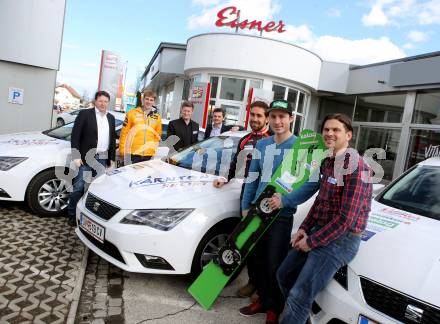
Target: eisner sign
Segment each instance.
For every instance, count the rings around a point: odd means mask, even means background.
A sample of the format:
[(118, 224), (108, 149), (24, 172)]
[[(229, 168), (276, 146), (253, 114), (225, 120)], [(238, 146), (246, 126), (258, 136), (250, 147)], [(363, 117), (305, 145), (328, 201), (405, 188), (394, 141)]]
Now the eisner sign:
[(234, 6), (230, 6), (224, 8), (217, 13), (218, 20), (216, 21), (215, 25), (219, 27), (225, 26), (229, 26), (232, 28), (236, 28), (245, 29), (247, 28), (251, 30), (256, 29), (261, 32), (263, 31), (268, 32), (277, 31), (275, 32), (281, 33), (286, 31), (285, 26), (281, 19), (278, 23), (271, 21), (264, 24), (260, 21), (254, 20), (250, 21), (247, 19), (240, 21), (240, 11)]

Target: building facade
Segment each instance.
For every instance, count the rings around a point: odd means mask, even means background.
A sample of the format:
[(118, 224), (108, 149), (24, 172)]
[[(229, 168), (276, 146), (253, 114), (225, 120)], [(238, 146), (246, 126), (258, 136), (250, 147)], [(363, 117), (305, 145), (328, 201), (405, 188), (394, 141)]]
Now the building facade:
[(293, 131), (297, 134), (304, 128), (319, 130), (321, 121), (326, 114), (342, 112), (353, 118), (355, 130), (352, 145), (361, 152), (373, 147), (384, 149), (385, 155), (377, 157), (384, 170), (384, 181), (391, 180), (416, 163), (430, 156), (440, 155), (440, 52), (363, 66), (353, 66), (341, 63), (323, 61), (318, 55), (295, 45), (272, 39), (241, 34), (223, 33), (210, 33), (191, 37), (186, 44), (161, 43), (143, 74), (141, 88), (155, 90), (159, 93), (158, 108), (163, 117), (178, 118), (181, 100), (191, 99), (191, 91), (195, 85), (209, 93), (204, 105), (196, 107), (195, 118), (202, 126), (210, 122), (210, 113), (215, 106), (225, 108), (227, 123), (247, 126), (248, 107), (252, 100), (261, 99), (268, 101), (275, 99), (287, 99), (294, 108), (295, 120)]
[(54, 103), (60, 105), (64, 109), (78, 109), (81, 102), (81, 97), (75, 89), (66, 84), (61, 84), (56, 87), (55, 90)]
[(59, 67), (65, 11), (65, 0), (54, 1), (50, 0), (6, 0), (0, 2), (0, 112), (0, 134), (24, 131), (43, 130), (51, 127), (52, 122), (54, 91), (56, 80), (56, 74)]

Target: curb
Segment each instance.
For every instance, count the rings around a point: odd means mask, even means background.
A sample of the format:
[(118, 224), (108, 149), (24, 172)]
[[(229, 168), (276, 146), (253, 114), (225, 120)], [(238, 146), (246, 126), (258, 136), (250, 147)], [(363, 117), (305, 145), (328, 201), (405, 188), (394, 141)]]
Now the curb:
[(81, 266), (75, 287), (73, 293), (70, 309), (66, 320), (66, 324), (74, 324), (79, 303), (80, 297), (81, 292), (84, 279), (87, 266), (87, 262), (89, 253), (89, 250), (84, 244), (85, 250), (81, 264)]

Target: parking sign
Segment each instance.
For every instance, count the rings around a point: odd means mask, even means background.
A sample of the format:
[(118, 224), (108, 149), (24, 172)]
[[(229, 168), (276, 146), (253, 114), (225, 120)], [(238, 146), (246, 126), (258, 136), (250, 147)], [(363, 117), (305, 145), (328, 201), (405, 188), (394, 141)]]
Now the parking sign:
[(14, 88), (10, 87), (9, 90), (9, 95), (8, 99), (9, 103), (22, 105), (23, 104), (24, 90), (19, 88)]

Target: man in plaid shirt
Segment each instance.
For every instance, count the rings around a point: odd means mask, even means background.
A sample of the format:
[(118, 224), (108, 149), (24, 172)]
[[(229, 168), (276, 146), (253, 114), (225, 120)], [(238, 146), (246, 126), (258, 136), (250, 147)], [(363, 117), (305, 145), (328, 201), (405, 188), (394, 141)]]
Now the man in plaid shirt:
[[(291, 242), (293, 249), (280, 266), (277, 273), (278, 281), (286, 300), (287, 308), (282, 323), (289, 323), (302, 324), (306, 322), (313, 302), (316, 296), (329, 282), (339, 268), (348, 263), (355, 257), (359, 248), (362, 233), (366, 226), (371, 205), (372, 193), (371, 170), (355, 150), (348, 147), (351, 139), (353, 130), (350, 120), (347, 116), (340, 114), (326, 116), (322, 125), (322, 132), (326, 146), (332, 154), (324, 160), (321, 167), (319, 181), (316, 186), (319, 193), (310, 211), (298, 230), (292, 237)], [(303, 202), (298, 197), (303, 196), (300, 190), (282, 197), (277, 193), (270, 199), (271, 208), (279, 208), (295, 206)]]

